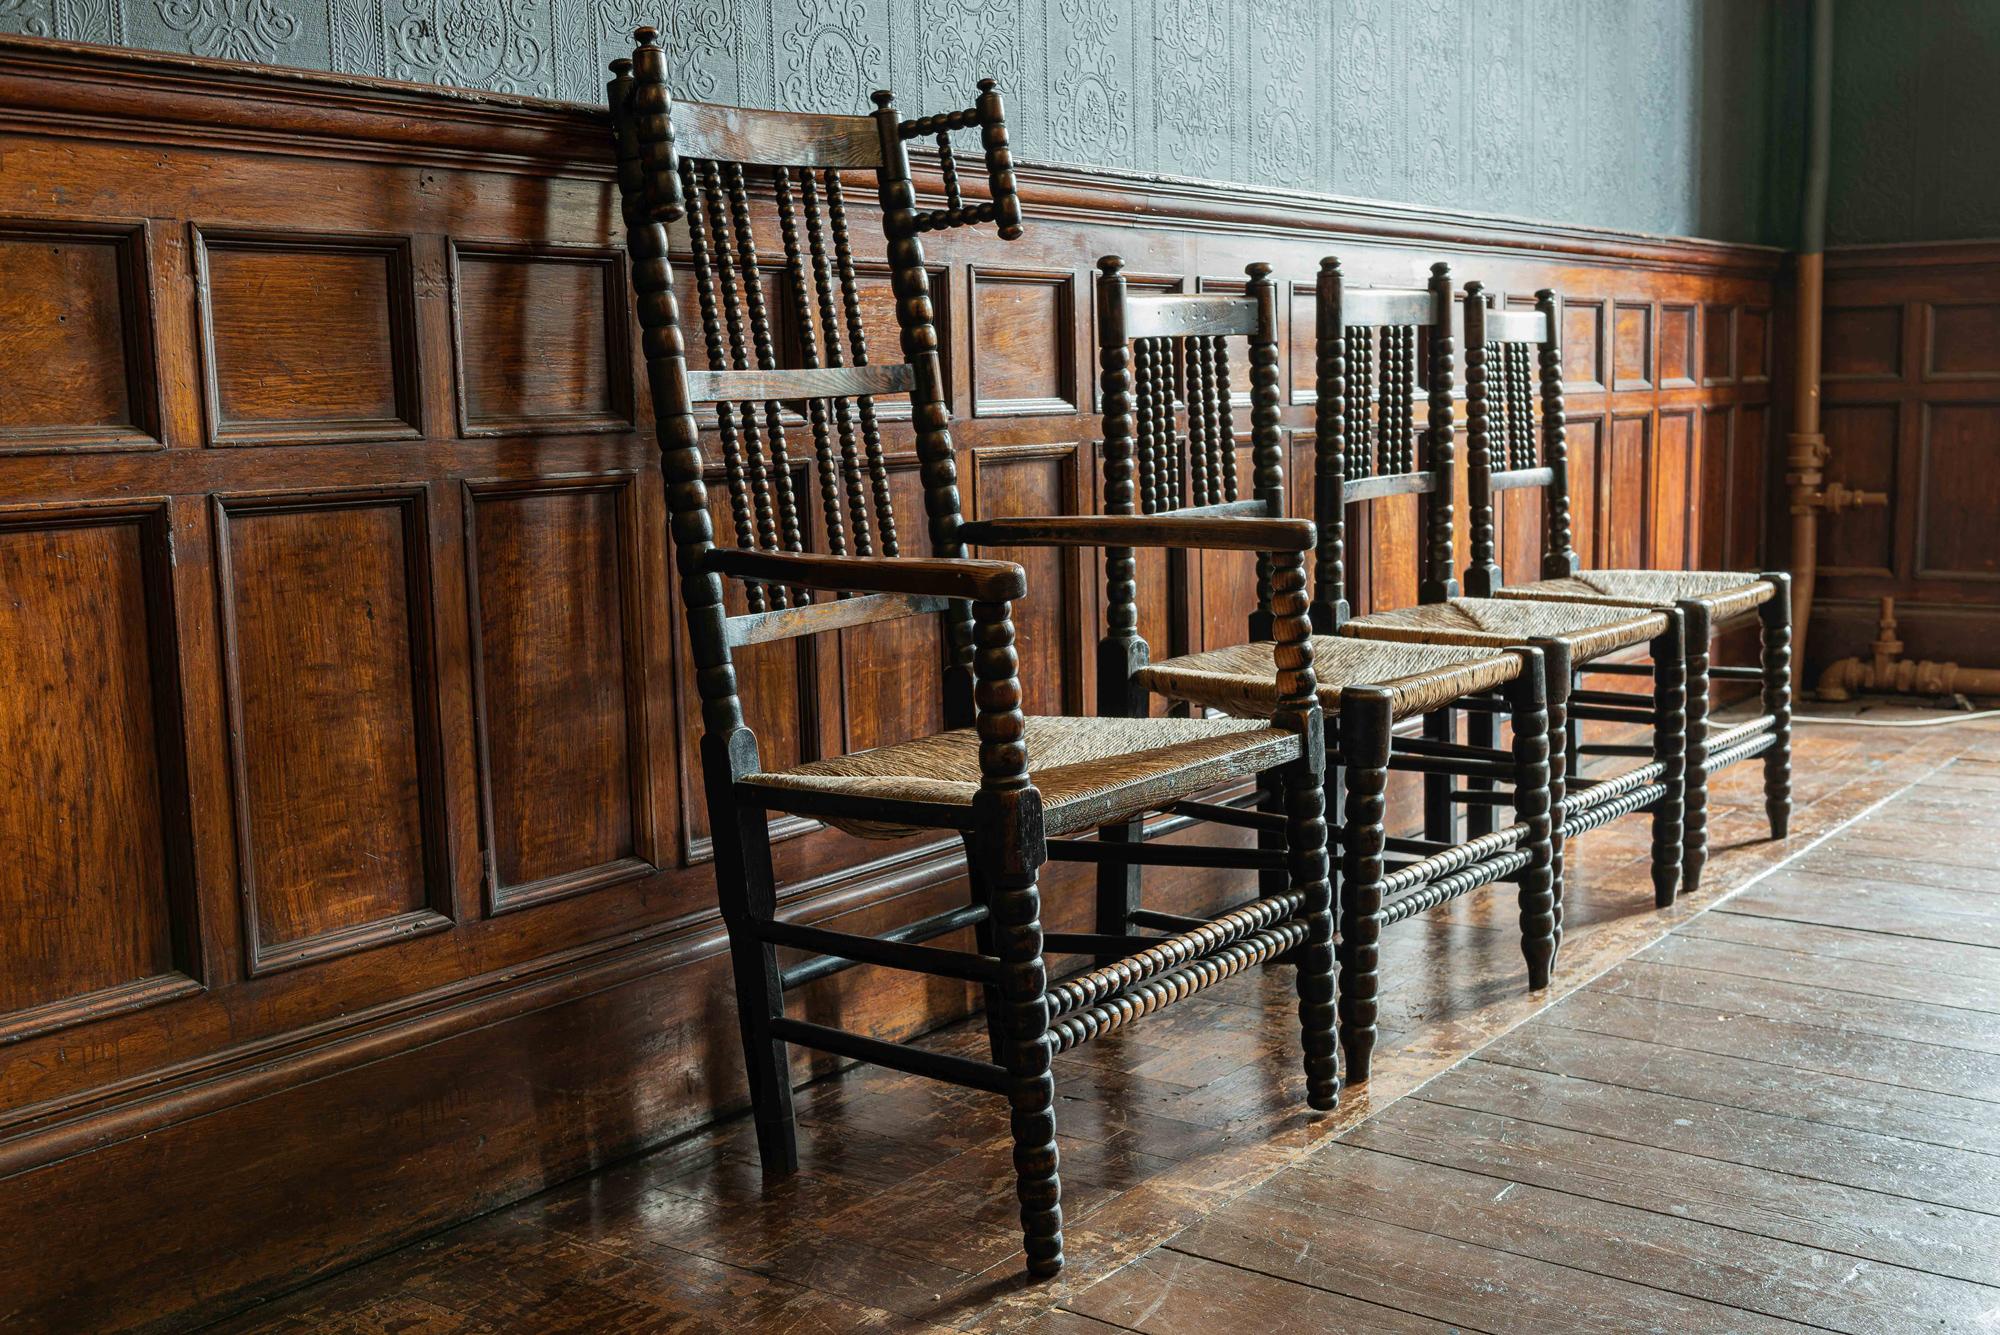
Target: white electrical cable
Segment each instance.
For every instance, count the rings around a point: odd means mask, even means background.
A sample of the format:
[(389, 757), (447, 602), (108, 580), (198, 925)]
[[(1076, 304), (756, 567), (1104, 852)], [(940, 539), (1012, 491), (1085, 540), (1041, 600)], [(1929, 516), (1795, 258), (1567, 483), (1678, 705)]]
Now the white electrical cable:
[(1894, 720), (1794, 714), (1791, 722), (1798, 723), (1891, 728), (1919, 728), (1943, 726), (2000, 717), (2000, 708), (1966, 713), (1951, 713), (1929, 718)]

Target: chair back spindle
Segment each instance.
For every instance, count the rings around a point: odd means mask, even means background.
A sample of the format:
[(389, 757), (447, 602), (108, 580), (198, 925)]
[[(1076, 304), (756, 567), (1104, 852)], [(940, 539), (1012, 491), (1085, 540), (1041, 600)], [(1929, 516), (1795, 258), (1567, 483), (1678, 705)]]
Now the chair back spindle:
[[(1435, 264), (1426, 288), (1347, 288), (1338, 259), (1323, 259), (1316, 288), (1317, 383), (1319, 408), (1315, 431), (1314, 517), (1318, 530), (1312, 615), (1316, 631), (1332, 634), (1348, 618), (1346, 540), (1348, 506), (1414, 493), (1423, 499), (1423, 535), (1419, 558), (1419, 597), (1429, 603), (1458, 595), (1454, 565), (1453, 302), (1448, 265)], [(1416, 424), (1419, 392), (1426, 403), (1423, 427)]]
[(1560, 322), (1556, 295), (1548, 289), (1537, 292), (1534, 311), (1499, 309), (1479, 282), (1467, 284), (1465, 308), (1467, 353), (1466, 396), (1470, 535), (1466, 587), (1474, 596), (1490, 596), (1502, 586), (1495, 518), (1498, 493), (1517, 488), (1542, 487), (1541, 576), (1548, 579), (1574, 575), (1580, 567), (1573, 545), (1561, 372)]

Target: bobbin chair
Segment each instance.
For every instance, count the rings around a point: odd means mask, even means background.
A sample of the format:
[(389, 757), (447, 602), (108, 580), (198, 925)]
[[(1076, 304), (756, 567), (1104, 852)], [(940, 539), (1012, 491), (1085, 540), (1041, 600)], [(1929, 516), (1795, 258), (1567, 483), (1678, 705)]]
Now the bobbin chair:
[[(1551, 756), (1551, 798), (1563, 815), (1553, 834), (1556, 937), (1561, 938), (1564, 841), (1632, 812), (1652, 812), (1651, 871), (1657, 905), (1670, 905), (1677, 892), (1682, 857), (1685, 747), (1685, 667), (1679, 611), (1462, 596), (1455, 569), (1454, 301), (1448, 264), (1434, 264), (1426, 289), (1348, 288), (1336, 258), (1323, 259), (1315, 292), (1322, 382), (1315, 455), (1318, 545), (1313, 615), (1316, 627), (1366, 639), (1468, 646), (1532, 643), (1542, 651), (1551, 737), (1568, 737), (1573, 670), (1613, 654), (1642, 648), (1654, 656), (1652, 703), (1633, 701), (1630, 712), (1648, 708), (1652, 734), (1644, 764), (1590, 782), (1570, 773), (1563, 745)], [(1422, 534), (1416, 549), (1418, 605), (1350, 617), (1345, 595), (1344, 542), (1349, 506), (1409, 495), (1420, 497)], [(1469, 806), (1467, 827), (1475, 836), (1492, 831), (1495, 793), (1484, 778), (1452, 790), (1445, 776), (1426, 777), (1426, 825), (1434, 838), (1451, 829), (1457, 805)], [(1497, 715), (1474, 704), (1468, 710), (1468, 740), (1487, 750), (1497, 745)], [(1425, 716), (1427, 735), (1443, 740), (1455, 736), (1454, 710), (1445, 708)], [(1414, 419), (1420, 388), (1428, 421), (1419, 441)], [(1598, 705), (1578, 705), (1580, 717), (1593, 717)]]
[[(1682, 886), (1695, 890), (1708, 856), (1707, 815), (1709, 776), (1727, 765), (1763, 755), (1765, 803), (1772, 838), (1786, 837), (1791, 809), (1791, 603), (1789, 574), (1627, 569), (1584, 571), (1573, 544), (1562, 384), (1559, 303), (1553, 290), (1539, 290), (1534, 311), (1496, 310), (1479, 283), (1466, 286), (1468, 473), (1471, 539), (1464, 587), (1476, 596), (1631, 608), (1676, 609), (1682, 614), (1686, 666), (1686, 799)], [(1542, 491), (1541, 580), (1505, 588), (1493, 538), (1494, 497), (1501, 491), (1524, 487)], [(1648, 724), (1652, 713), (1619, 691), (1576, 690), (1572, 694), (1571, 718)], [(1712, 685), (1715, 680), (1757, 682), (1762, 712), (1722, 731), (1711, 731)], [(1761, 655), (1758, 667), (1711, 666), (1711, 639), (1718, 630), (1756, 617), (1760, 625)], [(1581, 744), (1571, 732), (1571, 755), (1631, 755), (1629, 744)], [(1602, 662), (1586, 665), (1585, 672), (1636, 676), (1650, 670), (1643, 664)]]
[[(1047, 1277), (1063, 1264), (1052, 1057), (1266, 959), (1296, 954), (1309, 1101), (1330, 1108), (1336, 1095), (1330, 959), (1303, 947), (1331, 936), (1319, 719), (1308, 647), (1304, 562), (1313, 534), (1305, 520), (1270, 520), (1229, 535), (1250, 548), (1272, 549), (1275, 711), (1269, 720), (1024, 718), (1010, 605), (1027, 591), (1018, 565), (968, 559), (920, 233), (991, 221), (1007, 236), (1020, 226), (1000, 100), (989, 82), (972, 110), (905, 123), (881, 92), (873, 116), (794, 116), (669, 102), (657, 39), (642, 29), (634, 61), (614, 63), (609, 95), (617, 137), (618, 177), (703, 726), (700, 752), (760, 1151), (768, 1172), (798, 1166), (787, 1051), (794, 1044), (1002, 1095), (1009, 1105), (1027, 1270)], [(1233, 779), (1275, 769), (1287, 801), (1288, 884), (1230, 913), (1167, 935), (1069, 938), (1041, 931), (1037, 870), (1074, 835)], [(767, 770), (739, 699), (731, 653), (738, 647), (911, 616), (934, 616), (942, 627), (943, 728), (907, 742)], [(964, 840), (971, 893), (968, 905), (868, 937), (777, 917), (769, 813), (812, 817), (866, 838), (949, 830)], [(890, 1042), (786, 1014), (787, 990), (864, 962), (983, 986), (992, 1057), (983, 1061)], [(879, 191), (900, 336), (900, 360), (871, 362), (862, 333), (841, 172), (873, 172)], [(918, 210), (905, 141), (977, 127), (985, 144), (992, 199)], [(925, 499), (929, 557), (901, 557), (874, 401), (907, 395)], [(750, 175), (774, 192), (787, 281), (800, 311), (798, 367), (779, 367), (748, 205)], [(684, 221), (711, 371), (689, 371), (665, 224)], [(737, 536), (734, 549), (717, 545), (707, 504), (703, 417), (711, 415)], [(818, 510), (789, 481), (796, 435), (810, 437)], [(1123, 542), (1183, 541), (1197, 526), (1156, 521), (1119, 533)], [(1044, 954), (1113, 955), (1052, 985)], [(972, 952), (925, 944), (972, 926)], [(749, 611), (729, 614), (723, 580), (741, 582)], [(803, 963), (780, 966), (779, 946), (807, 952)]]
[[(1317, 695), (1336, 737), (1330, 752), (1344, 773), (1338, 1007), (1347, 1082), (1367, 1079), (1376, 1035), (1380, 928), (1491, 882), (1513, 880), (1520, 886), (1522, 942), (1532, 988), (1545, 986), (1554, 952), (1548, 747), (1540, 654), (1528, 645), (1503, 650), (1375, 642), (1318, 634), (1310, 642)], [(1268, 264), (1249, 265), (1245, 295), (1133, 294), (1116, 256), (1100, 260), (1097, 292), (1106, 523), (1181, 520), (1224, 526), (1267, 523), (1285, 511), (1284, 443), (1279, 418), (1276, 288)], [(1107, 625), (1099, 656), (1100, 714), (1144, 718), (1155, 696), (1249, 719), (1270, 715), (1280, 707), (1271, 674), (1284, 651), (1273, 637), (1276, 572), (1258, 564), (1256, 604), (1241, 644), (1153, 660), (1140, 634), (1133, 551), (1107, 545)], [(1385, 791), (1389, 771), (1477, 773), (1512, 785), (1517, 824), (1464, 844), (1387, 837)], [(1391, 735), (1395, 722), (1496, 690), (1515, 723), (1512, 752), (1501, 756)], [(1254, 811), (1223, 803), (1182, 803), (1179, 814), (1257, 829), (1267, 851), (1287, 847), (1286, 798), (1265, 784)], [(1235, 462), (1237, 440), (1225, 337), (1248, 337), (1251, 467), (1247, 496)], [(1113, 863), (1099, 887), (1099, 932), (1114, 933), (1147, 916), (1126, 867)], [(1105, 834), (1128, 848), (1143, 846), (1144, 826), (1136, 820)]]

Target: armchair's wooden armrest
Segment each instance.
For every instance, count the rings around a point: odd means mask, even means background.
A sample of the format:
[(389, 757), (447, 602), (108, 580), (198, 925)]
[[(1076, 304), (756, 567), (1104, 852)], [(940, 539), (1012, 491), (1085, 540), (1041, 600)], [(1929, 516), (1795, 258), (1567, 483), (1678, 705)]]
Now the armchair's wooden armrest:
[(851, 556), (714, 548), (708, 553), (704, 566), (711, 572), (740, 579), (830, 591), (911, 594), (997, 602), (1021, 599), (1026, 593), (1025, 573), (1017, 563), (994, 560)]
[(983, 546), (1068, 546), (1192, 548), (1196, 549), (1305, 552), (1313, 549), (1316, 539), (1315, 525), (1305, 519), (1246, 516), (1146, 515), (999, 518), (962, 523), (957, 533), (963, 542)]

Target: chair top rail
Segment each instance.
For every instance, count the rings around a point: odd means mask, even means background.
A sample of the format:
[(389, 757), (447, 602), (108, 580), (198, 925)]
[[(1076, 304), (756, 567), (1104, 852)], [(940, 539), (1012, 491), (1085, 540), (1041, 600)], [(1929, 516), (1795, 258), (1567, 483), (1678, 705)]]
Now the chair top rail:
[(689, 371), (688, 378), (690, 401), (697, 404), (721, 402), (775, 402), (835, 398), (857, 398), (910, 392), (914, 385), (914, 371), (905, 363), (864, 366), (760, 370)]
[(883, 164), (880, 129), (870, 116), (793, 113), (706, 103), (676, 101), (671, 112), (675, 149), (681, 156), (762, 166), (846, 169), (878, 168)]
[(1125, 334), (1128, 339), (1168, 337), (1250, 335), (1258, 330), (1259, 310), (1255, 297), (1223, 294), (1148, 294), (1127, 296), (1125, 314)]
[(1487, 309), (1479, 314), (1484, 342), (1496, 342), (1540, 344), (1548, 341), (1548, 321), (1543, 312)]
[(1436, 323), (1436, 297), (1427, 289), (1348, 288), (1341, 290), (1341, 323), (1347, 327), (1393, 326), (1429, 326)]

